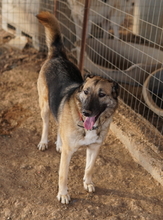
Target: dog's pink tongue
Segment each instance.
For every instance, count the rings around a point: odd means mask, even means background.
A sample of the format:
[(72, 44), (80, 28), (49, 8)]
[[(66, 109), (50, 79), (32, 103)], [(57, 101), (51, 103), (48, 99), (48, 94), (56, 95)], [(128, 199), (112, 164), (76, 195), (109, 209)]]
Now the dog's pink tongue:
[(95, 116), (93, 117), (86, 117), (86, 119), (84, 121), (84, 128), (88, 130), (91, 130), (92, 129), (94, 124), (95, 124)]

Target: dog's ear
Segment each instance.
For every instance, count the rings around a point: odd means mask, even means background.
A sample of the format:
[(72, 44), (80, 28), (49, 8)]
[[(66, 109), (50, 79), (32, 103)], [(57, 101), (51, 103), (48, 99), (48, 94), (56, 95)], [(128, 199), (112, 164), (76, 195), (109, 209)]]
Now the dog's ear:
[(88, 78), (92, 78), (96, 75), (90, 73), (86, 73), (83, 77), (84, 81)]
[(118, 99), (117, 98), (119, 94), (119, 87), (118, 83), (114, 82), (113, 83), (112, 90), (112, 94), (114, 99)]
[(83, 83), (78, 89), (78, 93), (80, 93), (81, 92), (83, 88)]

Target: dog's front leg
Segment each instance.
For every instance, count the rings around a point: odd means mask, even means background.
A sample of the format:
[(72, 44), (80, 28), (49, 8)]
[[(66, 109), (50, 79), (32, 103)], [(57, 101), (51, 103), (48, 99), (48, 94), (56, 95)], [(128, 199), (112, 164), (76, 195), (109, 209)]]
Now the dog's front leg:
[(116, 13), (115, 14), (115, 15), (111, 17), (111, 25), (113, 29), (114, 34), (114, 38), (119, 40), (120, 38), (119, 31), (121, 23), (123, 23), (123, 22), (125, 18), (125, 16), (118, 13), (118, 12)]
[(86, 163), (85, 173), (83, 181), (84, 187), (88, 192), (94, 192), (95, 190), (94, 183), (93, 185), (92, 178), (93, 168), (99, 151), (100, 147), (100, 145), (98, 144), (93, 144), (91, 145), (87, 148)]
[(56, 146), (56, 151), (60, 153), (62, 152), (62, 142), (59, 131), (58, 132), (57, 137), (57, 141), (55, 142)]
[(74, 21), (76, 34), (76, 41), (77, 41), (81, 40), (82, 36), (82, 28), (81, 25), (82, 27), (82, 22), (80, 21), (84, 20), (82, 18), (80, 19), (81, 18), (77, 17), (81, 15), (76, 15), (76, 12), (73, 16), (73, 13), (72, 16)]
[(103, 33), (103, 39), (107, 39), (109, 35), (110, 23), (107, 19), (103, 19), (102, 23), (101, 23), (103, 30), (104, 28)]
[(92, 21), (88, 21), (87, 33), (86, 34), (86, 39), (89, 37), (91, 37), (91, 33), (92, 25)]
[(68, 193), (68, 189), (67, 185), (68, 179), (68, 173), (70, 161), (73, 153), (74, 152), (69, 149), (67, 151), (67, 146), (64, 146), (63, 144), (62, 148), (61, 159), (60, 163), (59, 176), (59, 191), (57, 197), (58, 201), (59, 201), (64, 204), (68, 204), (70, 200), (70, 197)]

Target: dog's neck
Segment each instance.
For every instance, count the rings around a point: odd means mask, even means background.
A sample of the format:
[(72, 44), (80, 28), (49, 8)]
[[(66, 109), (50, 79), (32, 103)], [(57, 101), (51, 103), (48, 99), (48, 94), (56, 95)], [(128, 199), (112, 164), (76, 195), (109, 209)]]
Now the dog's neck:
[(84, 122), (82, 114), (79, 112), (79, 115), (80, 121)]

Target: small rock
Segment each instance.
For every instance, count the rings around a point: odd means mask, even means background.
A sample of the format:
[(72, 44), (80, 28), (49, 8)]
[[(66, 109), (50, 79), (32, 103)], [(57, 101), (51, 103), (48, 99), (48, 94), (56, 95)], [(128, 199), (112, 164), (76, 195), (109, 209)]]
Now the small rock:
[(4, 209), (4, 214), (7, 220), (8, 218), (8, 220), (11, 219), (11, 211), (7, 208)]
[(33, 167), (29, 165), (23, 165), (19, 168), (27, 170), (31, 170)]

